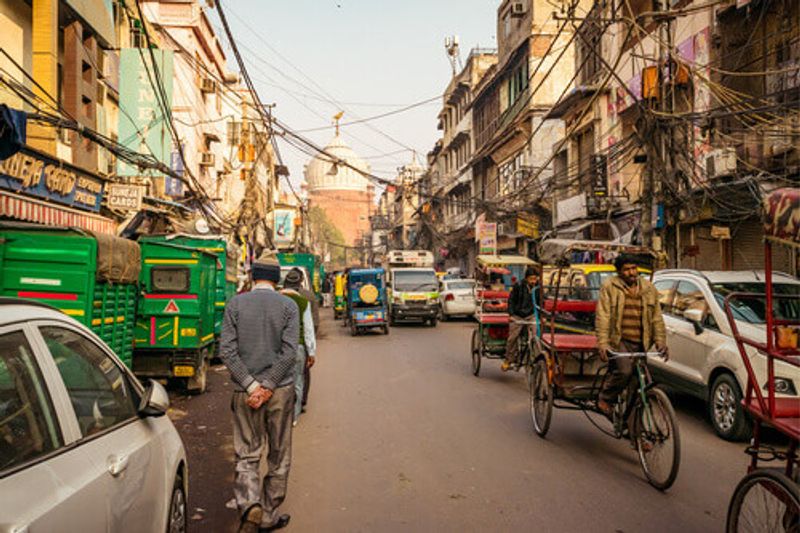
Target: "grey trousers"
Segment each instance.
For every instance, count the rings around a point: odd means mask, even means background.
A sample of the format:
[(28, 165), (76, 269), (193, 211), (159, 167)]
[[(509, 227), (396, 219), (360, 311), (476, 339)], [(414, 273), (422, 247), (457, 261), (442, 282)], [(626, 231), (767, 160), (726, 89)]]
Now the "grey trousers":
[[(234, 494), (239, 512), (243, 515), (253, 505), (260, 504), (263, 509), (262, 527), (269, 527), (275, 524), (280, 516), (278, 510), (286, 496), (291, 460), (292, 422), (295, 397), (294, 384), (277, 388), (268, 402), (255, 411), (246, 404), (247, 392), (234, 392), (232, 400), (232, 408), (234, 416), (234, 431), (235, 473)], [(266, 475), (262, 476), (261, 461), (266, 451)]]
[(294, 377), (295, 396), (294, 415), (294, 420), (298, 420), (301, 414), (303, 404), (302, 400), (306, 386), (305, 381), (305, 374), (307, 355), (305, 346), (299, 345), (298, 348), (295, 362)]
[[(633, 386), (631, 379), (633, 372), (633, 359), (623, 357), (609, 360), (607, 375), (604, 381), (603, 387), (600, 393), (600, 399), (609, 403), (613, 403), (626, 387)], [(619, 349), (614, 351), (631, 352), (640, 352), (644, 351), (642, 344), (622, 339)]]

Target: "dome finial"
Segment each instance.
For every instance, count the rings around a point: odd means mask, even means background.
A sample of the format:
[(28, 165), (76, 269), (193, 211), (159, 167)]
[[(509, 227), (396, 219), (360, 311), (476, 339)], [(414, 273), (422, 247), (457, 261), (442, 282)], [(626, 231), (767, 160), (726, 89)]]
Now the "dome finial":
[(339, 123), (344, 114), (344, 111), (339, 111), (335, 116), (334, 114), (333, 118), (335, 126), (335, 132), (336, 136), (339, 136), (340, 132), (340, 127)]

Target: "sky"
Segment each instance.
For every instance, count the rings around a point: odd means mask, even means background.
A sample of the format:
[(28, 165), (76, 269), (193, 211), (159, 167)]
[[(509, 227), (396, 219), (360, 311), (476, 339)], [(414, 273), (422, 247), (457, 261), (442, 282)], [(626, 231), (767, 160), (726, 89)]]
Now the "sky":
[[(263, 103), (276, 105), (273, 115), (296, 131), (324, 127), (324, 130), (302, 133), (320, 146), (327, 144), (334, 135), (332, 116), (344, 110), (343, 123), (385, 113), (441, 95), (450, 81), (452, 71), (443, 43), (447, 36), (458, 35), (463, 61), (474, 46), (496, 47), (495, 32), (497, 0), (222, 0), (225, 14)], [(359, 156), (364, 157), (378, 176), (392, 178), (398, 167), (411, 162), (414, 149), (421, 164), (441, 133), (436, 129), (440, 99), (395, 115), (361, 124), (342, 127), (342, 135)], [(279, 148), (295, 185), (302, 183), (303, 166), (310, 157), (281, 141)], [(219, 35), (227, 54), (231, 70), (236, 70), (234, 57), (220, 26)]]

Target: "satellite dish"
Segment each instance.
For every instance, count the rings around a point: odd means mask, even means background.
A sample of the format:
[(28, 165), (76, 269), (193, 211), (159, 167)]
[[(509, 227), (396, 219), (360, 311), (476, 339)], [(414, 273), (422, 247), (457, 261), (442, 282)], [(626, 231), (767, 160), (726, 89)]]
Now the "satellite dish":
[(198, 234), (205, 234), (209, 233), (210, 229), (207, 221), (204, 218), (200, 218), (195, 221), (194, 227)]

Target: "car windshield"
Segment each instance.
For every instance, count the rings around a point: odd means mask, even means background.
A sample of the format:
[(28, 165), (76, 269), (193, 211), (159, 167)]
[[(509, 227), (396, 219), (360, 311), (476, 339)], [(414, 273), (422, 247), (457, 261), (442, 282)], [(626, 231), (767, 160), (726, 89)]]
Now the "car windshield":
[(436, 291), (438, 288), (438, 279), (433, 271), (395, 271), (393, 274), (394, 278), (393, 285), (394, 290), (402, 292), (415, 292)]
[(447, 282), (446, 287), (449, 290), (473, 290), (475, 283), (471, 281), (453, 281), (451, 282)]
[[(766, 305), (765, 298), (755, 298), (753, 299), (737, 299), (731, 300), (731, 309), (736, 319), (755, 324), (763, 324), (765, 320), (765, 313)], [(720, 306), (724, 306), (724, 299), (732, 293), (746, 293), (763, 294), (765, 290), (765, 282), (729, 282), (727, 283), (719, 283), (711, 285), (715, 298)], [(794, 299), (776, 298), (774, 302), (774, 314), (776, 318), (795, 320), (800, 319), (800, 300)], [(774, 283), (772, 292), (776, 295), (785, 295), (800, 296), (800, 284)]]

